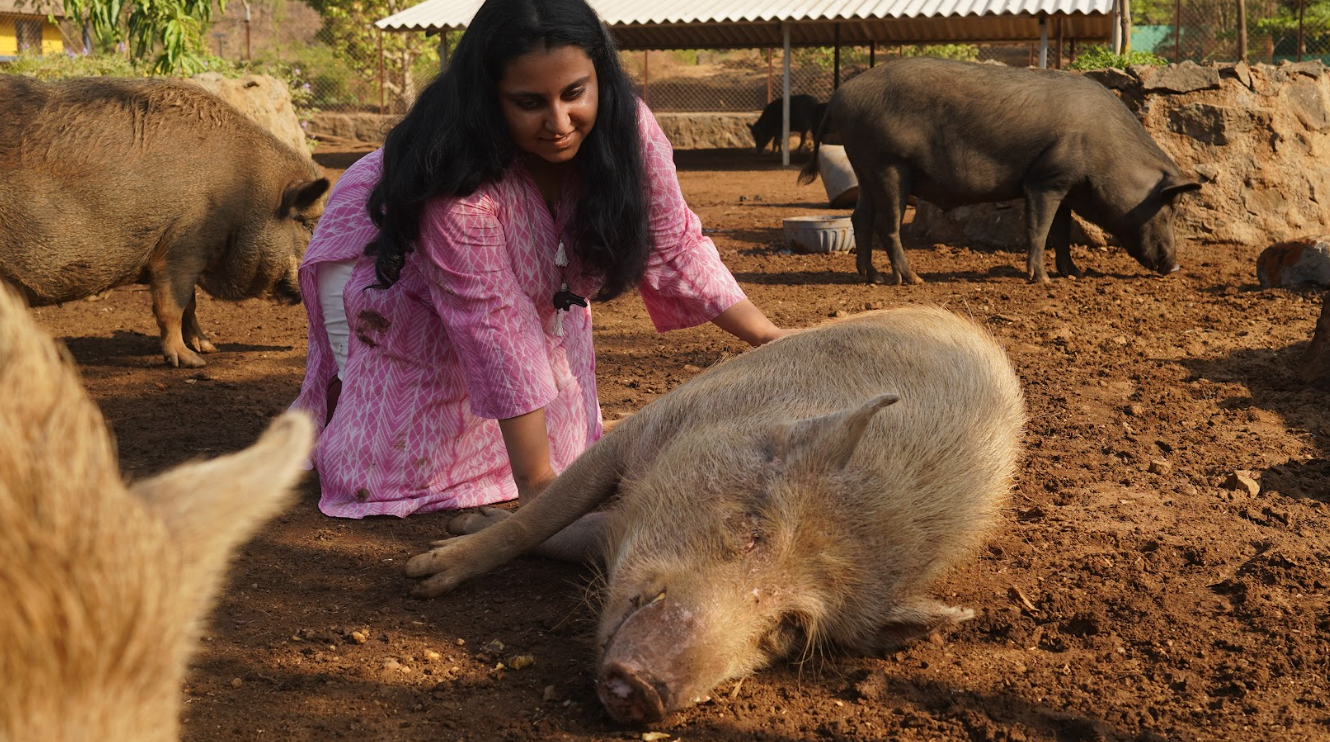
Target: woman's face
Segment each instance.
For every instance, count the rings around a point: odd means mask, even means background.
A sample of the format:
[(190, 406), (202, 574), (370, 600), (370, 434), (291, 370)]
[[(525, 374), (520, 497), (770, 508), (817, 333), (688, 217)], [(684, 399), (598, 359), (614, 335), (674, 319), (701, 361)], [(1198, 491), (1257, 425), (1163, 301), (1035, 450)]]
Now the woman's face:
[(499, 103), (513, 140), (519, 149), (538, 156), (550, 163), (564, 163), (572, 159), (595, 124), (598, 107), (598, 84), (593, 62), (580, 47), (562, 46), (551, 50), (536, 50), (510, 60), (498, 87)]

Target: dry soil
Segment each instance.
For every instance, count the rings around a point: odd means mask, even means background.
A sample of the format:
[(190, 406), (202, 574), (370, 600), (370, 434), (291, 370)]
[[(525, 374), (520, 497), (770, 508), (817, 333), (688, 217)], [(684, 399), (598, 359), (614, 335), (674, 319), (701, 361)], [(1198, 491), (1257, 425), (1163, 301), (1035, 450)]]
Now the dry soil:
[[(821, 186), (796, 187), (794, 170), (748, 152), (685, 152), (678, 155), (684, 192), (749, 296), (783, 326), (806, 326), (836, 315), (914, 302), (943, 305), (975, 318), (1004, 342), (1025, 386), (1030, 410), (1026, 452), (1009, 505), (985, 549), (938, 585), (938, 594), (979, 614), (963, 627), (882, 658), (827, 655), (770, 669), (655, 727), (672, 739), (797, 741), (835, 739), (952, 740), (1330, 740), (1330, 636), (1326, 392), (1305, 387), (1294, 374), (1320, 306), (1318, 293), (1258, 288), (1253, 270), (1257, 249), (1184, 245), (1181, 271), (1164, 279), (1147, 273), (1120, 250), (1077, 250), (1088, 277), (1040, 286), (1024, 281), (1024, 255), (912, 243), (909, 257), (926, 284), (907, 287), (862, 285), (850, 255), (795, 255), (782, 251), (782, 217), (826, 213)], [(296, 506), (241, 552), (186, 686), (185, 740), (651, 740), (612, 723), (597, 703), (592, 683), (591, 617), (584, 601), (590, 573), (577, 567), (525, 558), (440, 600), (411, 600), (400, 566), (443, 534), (448, 514), (344, 522), (320, 515), (312, 482)], [(201, 372), (163, 366), (146, 290), (128, 287), (104, 298), (36, 310), (40, 323), (67, 343), (116, 435), (125, 473), (139, 478), (184, 460), (240, 449), (293, 400), (303, 376), (306, 328), (303, 308), (200, 299), (200, 317), (220, 349)], [(742, 346), (711, 326), (657, 336), (638, 298), (628, 297), (596, 308), (600, 400), (608, 420), (638, 409)], [(317, 157), (335, 175), (361, 153), (324, 149)], [(535, 658), (531, 666), (512, 670), (519, 654)]]

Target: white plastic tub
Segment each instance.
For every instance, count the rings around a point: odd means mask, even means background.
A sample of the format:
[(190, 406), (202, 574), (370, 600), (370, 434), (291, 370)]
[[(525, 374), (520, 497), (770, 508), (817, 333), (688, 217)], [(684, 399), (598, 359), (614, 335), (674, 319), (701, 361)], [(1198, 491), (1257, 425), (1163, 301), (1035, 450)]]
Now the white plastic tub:
[(854, 208), (858, 195), (858, 181), (845, 154), (843, 146), (823, 144), (819, 146), (818, 169), (831, 208)]
[(854, 246), (854, 236), (850, 218), (846, 216), (832, 215), (816, 216), (794, 217), (784, 219), (786, 243), (793, 250), (798, 252), (815, 253), (849, 252)]

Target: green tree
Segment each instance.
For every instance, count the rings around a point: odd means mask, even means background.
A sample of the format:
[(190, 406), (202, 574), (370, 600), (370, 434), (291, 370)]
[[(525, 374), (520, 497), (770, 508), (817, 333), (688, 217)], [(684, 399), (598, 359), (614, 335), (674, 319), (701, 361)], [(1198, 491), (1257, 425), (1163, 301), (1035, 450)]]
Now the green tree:
[[(130, 58), (136, 60), (152, 60), (154, 71), (163, 74), (194, 73), (207, 69), (206, 30), (213, 14), (213, 0), (62, 0), (67, 17), (87, 22), (97, 39), (103, 46), (119, 47), (123, 45)], [(225, 0), (216, 0), (218, 11), (224, 11)]]
[[(417, 0), (308, 0), (309, 5), (322, 15), (324, 25), (319, 37), (332, 48), (333, 53), (365, 79), (378, 79), (380, 30), (373, 26), (374, 22), (416, 4)], [(384, 75), (384, 90), (389, 109), (395, 112), (404, 112), (414, 102), (418, 87), (418, 71), (424, 58), (428, 69), (438, 69), (437, 37), (427, 37), (417, 32), (382, 32)]]

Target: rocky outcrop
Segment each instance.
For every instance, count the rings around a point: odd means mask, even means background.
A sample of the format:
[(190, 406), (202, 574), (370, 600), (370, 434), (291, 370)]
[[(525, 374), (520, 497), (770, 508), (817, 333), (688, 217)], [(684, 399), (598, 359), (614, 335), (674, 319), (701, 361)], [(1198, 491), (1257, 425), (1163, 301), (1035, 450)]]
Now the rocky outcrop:
[(738, 149), (753, 149), (753, 137), (747, 126), (756, 121), (759, 112), (747, 113), (656, 113), (655, 117), (674, 149), (740, 148)]
[(203, 73), (188, 79), (234, 107), (275, 135), (278, 139), (304, 153), (309, 153), (308, 140), (293, 107), (288, 87), (282, 80), (264, 75), (248, 75), (238, 78), (226, 78), (218, 73)]
[(1257, 274), (1259, 285), (1264, 288), (1277, 287), (1330, 287), (1330, 236), (1318, 236), (1277, 243), (1265, 249), (1257, 259)]
[[(1127, 73), (1102, 71), (1086, 73), (1117, 92), (1163, 149), (1175, 159), (1185, 174), (1194, 176), (1204, 184), (1199, 192), (1184, 197), (1177, 212), (1176, 237), (1183, 243), (1225, 243), (1256, 247), (1313, 234), (1330, 233), (1330, 84), (1330, 71), (1318, 60), (1294, 64), (1248, 66), (1244, 63), (1202, 67), (1191, 62), (1165, 68), (1133, 67)], [(921, 203), (910, 232), (938, 241), (952, 241), (959, 230), (967, 243), (1025, 251), (1024, 212), (1018, 203), (979, 205), (948, 213)], [(1073, 238), (1085, 244), (1105, 244), (1102, 233), (1091, 227)]]
[(308, 125), (308, 134), (317, 137), (322, 136), (373, 144), (383, 143), (387, 133), (402, 117), (397, 114), (319, 112), (312, 116)]

